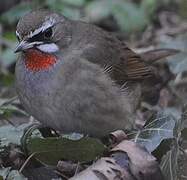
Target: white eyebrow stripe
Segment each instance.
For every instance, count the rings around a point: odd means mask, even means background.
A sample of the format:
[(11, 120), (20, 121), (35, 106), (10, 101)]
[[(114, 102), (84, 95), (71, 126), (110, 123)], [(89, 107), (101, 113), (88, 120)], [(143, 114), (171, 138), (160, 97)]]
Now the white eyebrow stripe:
[(30, 35), (29, 33), (28, 38), (31, 38), (36, 35), (40, 33), (41, 32), (43, 32), (50, 27), (52, 27), (56, 22), (57, 21), (53, 18), (50, 18), (44, 22), (41, 27), (40, 27), (32, 32), (30, 32)]

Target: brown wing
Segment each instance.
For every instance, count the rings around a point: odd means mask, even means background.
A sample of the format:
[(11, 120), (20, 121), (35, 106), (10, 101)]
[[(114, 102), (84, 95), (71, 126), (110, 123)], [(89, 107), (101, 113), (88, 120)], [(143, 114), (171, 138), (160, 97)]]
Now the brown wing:
[(141, 57), (135, 54), (135, 56), (131, 57), (131, 56), (127, 58), (127, 66), (126, 71), (128, 79), (134, 80), (138, 79), (142, 79), (146, 77), (150, 77), (153, 73), (153, 71), (150, 65), (147, 65), (141, 58)]
[(152, 50), (138, 55), (131, 51), (129, 54), (129, 56), (127, 59), (127, 75), (129, 79), (139, 79), (143, 78), (148, 77), (154, 74), (154, 70), (153, 66), (151, 66), (154, 62), (163, 58), (174, 55), (180, 52), (180, 51), (173, 49), (159, 49), (155, 50)]
[[(134, 52), (130, 49), (129, 49), (125, 43), (121, 41), (112, 34), (108, 32), (106, 32), (99, 28), (95, 26), (89, 25), (81, 22), (82, 29), (85, 31), (78, 31), (79, 35), (73, 37), (82, 37), (80, 42), (80, 38), (76, 41), (76, 47), (80, 49), (82, 56), (86, 59), (91, 62), (99, 65), (104, 68), (108, 68), (110, 73), (111, 78), (116, 82), (120, 84), (123, 84), (129, 80), (136, 80), (143, 79), (151, 75), (152, 71), (151, 67), (144, 62), (139, 55)], [(80, 22), (79, 27), (80, 29)]]
[(120, 49), (120, 62), (114, 65), (114, 73), (113, 71), (114, 77), (115, 79), (119, 79), (117, 78), (119, 77), (125, 81), (132, 81), (144, 79), (147, 77), (149, 77), (154, 74), (152, 73), (154, 72), (152, 67), (142, 60), (141, 56), (140, 56), (127, 47), (125, 43), (122, 43)]

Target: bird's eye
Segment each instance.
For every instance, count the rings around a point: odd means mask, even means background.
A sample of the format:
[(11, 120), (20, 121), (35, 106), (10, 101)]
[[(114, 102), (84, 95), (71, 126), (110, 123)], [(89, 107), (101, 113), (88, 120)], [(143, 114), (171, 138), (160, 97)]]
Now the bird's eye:
[(51, 38), (53, 33), (52, 30), (52, 28), (49, 28), (45, 30), (44, 33), (44, 38), (47, 39)]

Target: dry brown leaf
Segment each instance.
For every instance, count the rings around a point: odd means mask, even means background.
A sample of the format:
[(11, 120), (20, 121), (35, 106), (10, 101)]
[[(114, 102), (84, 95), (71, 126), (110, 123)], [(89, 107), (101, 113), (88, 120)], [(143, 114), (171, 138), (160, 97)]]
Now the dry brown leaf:
[(98, 161), (88, 168), (70, 179), (73, 180), (88, 180), (86, 179), (93, 180), (119, 180), (117, 179), (124, 180), (143, 180), (162, 180), (163, 178), (158, 164), (153, 156), (147, 152), (145, 148), (143, 148), (139, 145), (131, 141), (124, 140), (114, 148), (111, 151), (111, 155), (112, 156), (99, 159)]
[(127, 137), (126, 133), (122, 130), (117, 130), (115, 131), (111, 133), (110, 132), (110, 137), (114, 143), (118, 143), (125, 139), (127, 139)]

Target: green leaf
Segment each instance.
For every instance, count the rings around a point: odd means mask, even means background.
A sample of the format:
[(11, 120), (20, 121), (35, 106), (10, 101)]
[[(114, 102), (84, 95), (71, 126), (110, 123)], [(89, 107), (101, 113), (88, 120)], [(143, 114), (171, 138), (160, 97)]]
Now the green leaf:
[(0, 169), (0, 175), (4, 180), (6, 178), (11, 168), (9, 166), (8, 168), (4, 168)]
[(5, 179), (10, 171), (11, 168), (9, 167), (5, 168), (0, 169), (0, 176), (4, 179)]
[(6, 114), (11, 114), (15, 112), (18, 113), (23, 114), (21, 115), (26, 115), (27, 117), (27, 113), (21, 109), (16, 106), (17, 105), (13, 103), (17, 103), (16, 102), (17, 99), (18, 101), (17, 96), (14, 96), (14, 97), (7, 99), (9, 98), (5, 98), (1, 99), (0, 97), (0, 114), (4, 114), (8, 113)]
[[(11, 49), (12, 48), (9, 48), (5, 49), (3, 52), (2, 50), (1, 57), (2, 61), (1, 61), (4, 67), (6, 67), (10, 65), (16, 61), (17, 57), (17, 55), (15, 55), (13, 48)], [(14, 42), (13, 43), (14, 45)]]
[(165, 180), (176, 180), (178, 179), (177, 175), (178, 165), (178, 157), (179, 149), (177, 143), (175, 147), (174, 145), (171, 150), (167, 152), (167, 154), (163, 156), (162, 161), (161, 159), (160, 167), (164, 176), (165, 176)]
[(11, 32), (13, 31), (8, 31), (3, 33), (3, 37), (7, 40), (12, 41), (17, 41), (15, 33), (15, 31)]
[(25, 14), (32, 9), (31, 3), (25, 2), (21, 3), (20, 3), (15, 6), (8, 11), (3, 14), (2, 13), (1, 20), (7, 23), (12, 24), (19, 20), (20, 16), (21, 17)]
[[(78, 6), (79, 2), (81, 5), (81, 1), (81, 0), (80, 1), (80, 2), (76, 1), (73, 1), (75, 2), (74, 5), (72, 0), (72, 2), (67, 2), (63, 0), (58, 0), (50, 1), (52, 0), (47, 0), (46, 3), (46, 4), (49, 8), (53, 10), (58, 11), (61, 13), (63, 13), (63, 15), (71, 19), (78, 20), (76, 19), (80, 19), (81, 15), (80, 9), (78, 7), (76, 8), (71, 6), (71, 5), (76, 6)], [(77, 4), (75, 3), (77, 2)]]
[(0, 180), (2, 176), (2, 179), (13, 180), (27, 180), (27, 178), (26, 178), (21, 174), (20, 174), (18, 170), (11, 170), (11, 169), (9, 166), (8, 168), (4, 168), (0, 169), (0, 177), (1, 175)]
[(0, 107), (6, 103), (9, 102), (9, 99), (5, 98), (0, 98)]
[(168, 116), (162, 116), (152, 121), (148, 124), (141, 130), (133, 132), (130, 135), (129, 133), (129, 138), (138, 143), (146, 147), (146, 148), (149, 152), (153, 152), (159, 145), (162, 141), (162, 140), (166, 139), (173, 138), (173, 132), (175, 125), (175, 120), (172, 116), (166, 115)]
[[(14, 75), (10, 73), (9, 74), (5, 74), (1, 73), (3, 74), (0, 73), (0, 87), (1, 85), (6, 86), (11, 86), (13, 84), (14, 80)], [(1, 102), (0, 104), (1, 106)]]
[(90, 3), (89, 4), (85, 9), (86, 14), (90, 20), (96, 22), (105, 18), (111, 15), (115, 18), (121, 30), (128, 32), (141, 31), (148, 24), (149, 20), (148, 16), (146, 16), (144, 9), (139, 7), (134, 3), (126, 1), (120, 0), (112, 1), (114, 0), (105, 0), (101, 1), (94, 1)]
[(37, 159), (42, 162), (49, 165), (56, 165), (58, 161), (62, 159), (65, 160), (69, 160), (77, 162), (87, 162), (95, 159), (99, 156), (101, 156), (106, 148), (105, 147), (99, 140), (92, 138), (86, 137), (79, 140), (72, 140), (65, 138), (59, 137), (61, 138), (52, 137), (44, 139), (40, 138), (34, 138), (29, 140), (27, 148), (30, 154), (35, 154), (36, 159)]
[(92, 21), (92, 22), (96, 22), (100, 21), (100, 20), (105, 18), (111, 14), (112, 7), (112, 3), (113, 4), (111, 0), (106, 1), (106, 0), (102, 1), (93, 1), (88, 4), (85, 9), (86, 17)]
[(186, 12), (187, 6), (187, 1), (185, 0), (180, 0), (179, 3), (179, 12), (182, 17), (186, 19), (187, 19), (187, 10)]
[(4, 116), (2, 117), (4, 118), (8, 118), (14, 114), (12, 113), (18, 113), (22, 115), (28, 116), (28, 114), (23, 110), (19, 108), (14, 105), (8, 104), (9, 105), (4, 105), (0, 106), (0, 115)]
[(171, 71), (175, 74), (181, 73), (182, 72), (187, 71), (187, 53), (182, 53), (178, 55), (176, 55), (173, 57), (169, 57), (168, 59), (168, 63)]
[(0, 110), (9, 116), (10, 115), (15, 112), (19, 113), (23, 115), (26, 115), (27, 117), (27, 113), (21, 109), (17, 107), (14, 105), (9, 104), (7, 105), (2, 106), (1, 105)]
[(175, 38), (172, 38), (172, 39), (168, 37), (168, 38), (161, 36), (158, 37), (160, 42), (160, 45), (156, 48), (166, 48), (177, 49), (181, 51), (182, 52), (175, 55), (176, 56), (171, 56), (166, 59), (168, 59), (167, 61), (170, 69), (172, 73), (177, 74), (182, 72), (187, 71), (187, 33), (179, 35)]
[(46, 0), (45, 2), (46, 4), (50, 9), (58, 11), (63, 12), (64, 4), (62, 1), (63, 0), (56, 0), (50, 1), (52, 0)]
[(119, 1), (119, 3), (117, 3), (113, 6), (112, 11), (112, 13), (121, 29), (129, 33), (143, 30), (145, 27), (149, 22), (148, 18), (145, 13), (144, 10), (136, 6), (136, 4), (129, 2), (123, 2), (123, 3)]
[(30, 124), (26, 123), (24, 124), (23, 124), (17, 127), (15, 127), (11, 125), (1, 126), (0, 129), (0, 147), (8, 146), (11, 143), (15, 144), (20, 145), (20, 142), (22, 135), (23, 137), (24, 131)]
[(77, 9), (69, 7), (64, 7), (63, 10), (63, 15), (71, 19), (78, 20), (81, 18), (81, 13), (79, 9)]
[(140, 8), (145, 12), (147, 16), (151, 16), (151, 18), (154, 14), (154, 13), (156, 10), (158, 6), (158, 4), (159, 4), (161, 3), (157, 1), (159, 0), (145, 0), (141, 1), (141, 3)]
[(165, 176), (165, 180), (178, 180), (179, 176), (178, 172), (179, 168), (178, 161), (179, 163), (180, 148), (179, 144), (180, 144), (182, 134), (182, 130), (186, 130), (184, 128), (184, 121), (186, 121), (186, 110), (187, 106), (184, 106), (183, 108), (182, 115), (176, 122), (174, 129), (174, 137), (172, 141), (173, 141), (172, 143), (171, 150), (166, 153), (162, 158), (161, 160), (160, 167), (164, 176)]
[(63, 0), (61, 1), (70, 5), (77, 6), (83, 6), (86, 2), (86, 0)]

